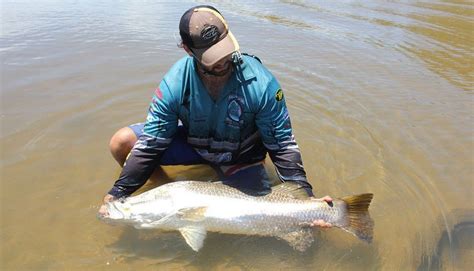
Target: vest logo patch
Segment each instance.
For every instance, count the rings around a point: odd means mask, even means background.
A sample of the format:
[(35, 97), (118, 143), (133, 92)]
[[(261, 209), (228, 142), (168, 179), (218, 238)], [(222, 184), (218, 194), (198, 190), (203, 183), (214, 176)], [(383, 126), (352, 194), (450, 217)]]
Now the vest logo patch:
[(284, 97), (282, 89), (280, 89), (282, 88), (278, 89), (277, 94), (276, 92), (275, 98), (278, 102), (279, 101), (283, 100), (283, 96)]
[(239, 102), (238, 103), (238, 99), (235, 98), (231, 100), (230, 101), (228, 105), (227, 112), (228, 117), (233, 121), (238, 122), (239, 122), (242, 114), (242, 108)]

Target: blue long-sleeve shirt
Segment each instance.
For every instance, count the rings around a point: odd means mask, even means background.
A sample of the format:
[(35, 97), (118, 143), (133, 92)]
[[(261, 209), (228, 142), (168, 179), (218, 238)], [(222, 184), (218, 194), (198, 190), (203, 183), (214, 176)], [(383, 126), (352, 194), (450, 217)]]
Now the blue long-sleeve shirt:
[(282, 89), (276, 79), (256, 58), (244, 55), (242, 64), (235, 65), (233, 73), (215, 101), (210, 97), (197, 72), (194, 58), (187, 56), (178, 61), (164, 77), (154, 94), (144, 128), (144, 133), (139, 137), (126, 162), (120, 176), (109, 193), (116, 197), (128, 196), (144, 184), (159, 163), (160, 158), (175, 134), (180, 120), (187, 132), (187, 141), (207, 162), (218, 165), (228, 165), (252, 163), (263, 160), (268, 152), (282, 181), (295, 181), (301, 183), (312, 196), (311, 185), (307, 182), (299, 148), (292, 133), (291, 123)]

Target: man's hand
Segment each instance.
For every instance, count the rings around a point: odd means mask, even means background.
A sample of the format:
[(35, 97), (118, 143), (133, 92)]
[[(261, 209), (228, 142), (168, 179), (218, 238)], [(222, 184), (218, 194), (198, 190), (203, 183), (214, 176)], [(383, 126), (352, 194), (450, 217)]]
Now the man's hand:
[[(316, 220), (311, 223), (310, 226), (315, 227), (327, 228), (331, 228), (332, 226), (332, 224), (325, 221), (321, 219), (317, 220)], [(313, 200), (324, 201), (329, 205), (332, 206), (332, 203), (333, 199), (329, 196), (328, 197), (327, 195), (323, 197), (318, 199), (319, 198), (316, 198)]]
[(109, 194), (108, 194), (104, 197), (103, 202), (103, 206), (102, 204), (98, 212), (98, 216), (104, 218), (102, 217), (107, 217), (109, 215), (107, 211), (106, 203), (115, 200), (115, 197)]

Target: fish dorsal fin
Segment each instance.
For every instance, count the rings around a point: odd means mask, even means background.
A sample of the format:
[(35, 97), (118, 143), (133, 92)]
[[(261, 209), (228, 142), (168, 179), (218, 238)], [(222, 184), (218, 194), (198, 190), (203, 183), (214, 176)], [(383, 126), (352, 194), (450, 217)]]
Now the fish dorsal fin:
[(190, 208), (185, 208), (179, 209), (177, 213), (178, 215), (181, 219), (195, 222), (202, 221), (205, 217), (205, 213), (207, 209), (207, 207), (188, 207)]
[(310, 198), (303, 186), (295, 182), (286, 182), (272, 187), (272, 193), (278, 193), (294, 199), (306, 199)]
[(295, 231), (286, 233), (278, 236), (280, 238), (288, 242), (290, 246), (294, 248), (296, 250), (303, 252), (309, 248), (312, 244), (314, 240), (314, 238), (313, 233), (311, 228), (306, 227)]
[(202, 248), (206, 234), (207, 233), (204, 227), (200, 226), (198, 226), (192, 225), (194, 226), (189, 226), (181, 228), (179, 230), (186, 242), (193, 250), (197, 252), (198, 251)]

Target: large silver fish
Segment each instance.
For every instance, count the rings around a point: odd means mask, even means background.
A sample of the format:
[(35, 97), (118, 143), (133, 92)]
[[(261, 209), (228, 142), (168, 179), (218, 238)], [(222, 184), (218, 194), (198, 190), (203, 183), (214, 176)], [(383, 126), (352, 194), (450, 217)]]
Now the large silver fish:
[(263, 196), (252, 195), (220, 183), (216, 183), (192, 181), (179, 181), (160, 186), (136, 196), (107, 203), (108, 216), (103, 218), (109, 221), (121, 222), (131, 224), (137, 228), (155, 228), (163, 230), (178, 230), (192, 249), (198, 251), (203, 245), (204, 240), (208, 231), (232, 234), (271, 236), (285, 240), (296, 250), (305, 251), (314, 241), (313, 232), (310, 224), (314, 221), (320, 219), (351, 233), (368, 242), (372, 241), (373, 222), (368, 213), (368, 208), (372, 198), (373, 194), (364, 194), (336, 199), (330, 204), (324, 201), (308, 197), (304, 189), (292, 182), (287, 182), (272, 188), (272, 192)]

